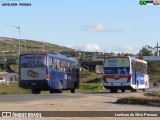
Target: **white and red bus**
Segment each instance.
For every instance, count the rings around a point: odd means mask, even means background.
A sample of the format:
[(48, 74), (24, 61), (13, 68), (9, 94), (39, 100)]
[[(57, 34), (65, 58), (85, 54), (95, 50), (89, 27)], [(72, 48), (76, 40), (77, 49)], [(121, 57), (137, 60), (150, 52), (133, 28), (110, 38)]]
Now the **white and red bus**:
[(137, 59), (133, 57), (123, 56), (114, 56), (110, 57), (105, 57), (104, 59), (103, 68), (104, 72), (103, 77), (103, 85), (106, 89), (110, 89), (110, 92), (118, 92), (118, 90), (122, 90), (122, 92), (125, 92), (125, 90), (132, 90), (130, 91), (135, 92), (139, 89), (145, 91), (145, 89), (149, 88), (149, 77), (147, 73), (147, 62), (143, 60)]

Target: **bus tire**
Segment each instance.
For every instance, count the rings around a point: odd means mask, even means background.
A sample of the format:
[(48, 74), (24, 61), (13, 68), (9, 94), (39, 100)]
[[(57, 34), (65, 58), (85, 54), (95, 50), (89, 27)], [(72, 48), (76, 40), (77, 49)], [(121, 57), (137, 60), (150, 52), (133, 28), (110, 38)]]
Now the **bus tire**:
[(50, 94), (55, 93), (55, 90), (53, 89), (51, 89), (49, 90)]
[(144, 92), (146, 91), (147, 83), (146, 81), (145, 86), (145, 88), (141, 90)]
[(71, 88), (71, 93), (75, 93), (75, 88), (73, 88), (72, 90)]
[(131, 89), (131, 92), (137, 92), (137, 89)]
[(110, 89), (110, 93), (117, 93), (118, 91), (118, 89)]
[(125, 89), (122, 89), (122, 92), (125, 92)]
[(147, 89), (142, 89), (143, 92), (147, 91), (145, 90)]
[(136, 91), (137, 93), (138, 91), (139, 85), (139, 81), (137, 79)]
[(35, 89), (31, 89), (32, 94), (40, 94), (41, 90), (40, 89), (34, 88)]
[(62, 93), (62, 90), (61, 89), (57, 89), (56, 92), (57, 93)]

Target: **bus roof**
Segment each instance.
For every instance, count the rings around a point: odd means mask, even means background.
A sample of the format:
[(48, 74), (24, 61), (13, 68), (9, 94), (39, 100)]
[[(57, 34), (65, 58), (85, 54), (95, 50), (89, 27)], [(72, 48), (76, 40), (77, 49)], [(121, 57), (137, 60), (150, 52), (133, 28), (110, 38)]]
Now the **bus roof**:
[(147, 64), (147, 62), (143, 60), (132, 57), (128, 56), (109, 56), (104, 58), (128, 58), (133, 61), (139, 62)]
[(67, 56), (57, 53), (53, 52), (49, 52), (47, 53), (38, 53), (24, 54), (20, 54), (20, 56), (21, 56), (25, 55), (23, 56), (28, 55), (47, 55), (61, 59), (62, 59), (73, 62), (79, 62), (75, 59), (66, 57)]
[(143, 60), (132, 57), (129, 58), (133, 61), (144, 63), (147, 64), (147, 62)]

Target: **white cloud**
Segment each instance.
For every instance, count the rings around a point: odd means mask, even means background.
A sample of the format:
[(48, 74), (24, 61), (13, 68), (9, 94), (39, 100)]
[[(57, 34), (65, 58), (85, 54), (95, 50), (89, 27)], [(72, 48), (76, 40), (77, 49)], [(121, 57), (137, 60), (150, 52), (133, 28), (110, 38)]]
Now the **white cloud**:
[(80, 45), (69, 44), (65, 45), (67, 47), (72, 48), (78, 50), (86, 51), (91, 52), (96, 52), (94, 51), (101, 52), (102, 52), (102, 50), (98, 44), (90, 43), (88, 43), (84, 45), (80, 44)]
[(84, 49), (84, 45), (80, 44), (79, 45), (71, 44), (67, 44), (63, 46), (67, 47), (77, 50), (83, 50)]
[(134, 47), (130, 45), (124, 45), (119, 48), (119, 52), (128, 53), (133, 53), (137, 52), (137, 49)]
[(83, 26), (83, 30), (85, 31), (90, 29), (95, 30), (98, 32), (115, 32), (120, 33), (123, 31), (119, 29), (113, 29), (115, 28), (111, 29), (107, 28), (105, 25), (100, 23), (100, 24), (87, 25)]
[(68, 44), (64, 45), (65, 47), (72, 48), (73, 48), (74, 50), (75, 46), (74, 44)]
[(104, 52), (109, 53), (111, 52), (116, 53), (130, 53), (137, 54), (139, 51), (141, 49), (127, 44), (122, 46), (111, 48), (109, 47), (104, 49), (103, 47), (98, 45), (99, 44), (93, 43), (88, 43), (86, 44), (78, 44), (80, 45), (68, 44), (64, 46), (78, 50), (86, 51), (91, 52), (96, 52), (94, 51), (100, 52)]
[(102, 51), (99, 45), (93, 43), (89, 43), (90, 44), (86, 44), (84, 47), (85, 52), (86, 51), (93, 52), (97, 51), (98, 52)]

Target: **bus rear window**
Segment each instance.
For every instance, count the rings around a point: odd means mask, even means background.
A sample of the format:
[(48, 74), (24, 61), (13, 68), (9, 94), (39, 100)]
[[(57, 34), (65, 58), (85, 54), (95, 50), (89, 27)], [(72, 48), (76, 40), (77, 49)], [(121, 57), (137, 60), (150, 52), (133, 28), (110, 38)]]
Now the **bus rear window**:
[(129, 58), (106, 58), (104, 61), (104, 67), (129, 67), (130, 66), (129, 62)]
[(24, 55), (20, 56), (20, 67), (27, 68), (41, 67), (45, 67), (46, 65), (46, 55)]
[(129, 58), (106, 58), (104, 62), (104, 74), (129, 74), (130, 72), (130, 67)]

